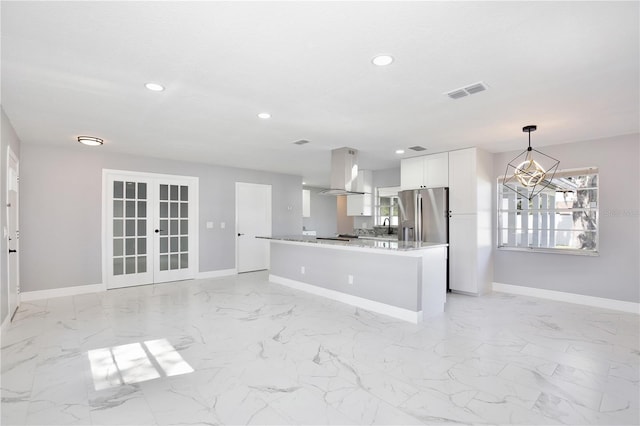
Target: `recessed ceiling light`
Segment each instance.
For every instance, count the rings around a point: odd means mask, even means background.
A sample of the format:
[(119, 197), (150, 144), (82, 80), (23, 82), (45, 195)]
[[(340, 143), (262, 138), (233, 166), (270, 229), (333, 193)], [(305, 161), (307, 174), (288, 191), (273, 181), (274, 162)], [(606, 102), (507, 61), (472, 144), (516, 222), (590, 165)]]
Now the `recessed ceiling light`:
[(99, 146), (103, 144), (103, 140), (99, 138), (95, 137), (87, 136), (78, 136), (77, 141), (85, 145), (92, 146)]
[(406, 152), (402, 149), (399, 149), (394, 152), (397, 154), (403, 154)]
[(303, 180), (302, 185), (306, 185), (306, 181), (305, 183)]
[(157, 83), (155, 83), (149, 82), (151, 83), (146, 83), (145, 86), (148, 90), (155, 91), (162, 91), (165, 89), (164, 86), (161, 85)]
[(380, 55), (373, 58), (372, 63), (378, 66), (385, 66), (391, 64), (394, 60), (392, 56), (386, 55)]
[(267, 119), (271, 118), (271, 114), (264, 112), (263, 113), (259, 113), (258, 116), (259, 118), (263, 119)]

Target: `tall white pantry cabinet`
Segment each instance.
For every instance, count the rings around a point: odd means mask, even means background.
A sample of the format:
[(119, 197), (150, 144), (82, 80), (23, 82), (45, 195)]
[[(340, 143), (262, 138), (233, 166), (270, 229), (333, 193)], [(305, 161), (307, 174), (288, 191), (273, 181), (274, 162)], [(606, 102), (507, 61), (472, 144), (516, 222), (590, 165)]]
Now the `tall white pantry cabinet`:
[(491, 194), (494, 181), (491, 177), (492, 169), (492, 159), (488, 153), (477, 148), (449, 151), (449, 286), (452, 291), (475, 295), (480, 295), (490, 291), (493, 273), (492, 260), (492, 243)]

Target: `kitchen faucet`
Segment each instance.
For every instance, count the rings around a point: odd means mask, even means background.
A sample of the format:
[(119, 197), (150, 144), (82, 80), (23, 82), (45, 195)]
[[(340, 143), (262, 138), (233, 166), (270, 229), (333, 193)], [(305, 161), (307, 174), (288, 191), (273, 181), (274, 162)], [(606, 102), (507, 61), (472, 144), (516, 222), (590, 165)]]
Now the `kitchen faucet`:
[(387, 218), (385, 218), (383, 222), (383, 226), (385, 226), (385, 223), (388, 227), (388, 235), (392, 234), (390, 219), (388, 216)]

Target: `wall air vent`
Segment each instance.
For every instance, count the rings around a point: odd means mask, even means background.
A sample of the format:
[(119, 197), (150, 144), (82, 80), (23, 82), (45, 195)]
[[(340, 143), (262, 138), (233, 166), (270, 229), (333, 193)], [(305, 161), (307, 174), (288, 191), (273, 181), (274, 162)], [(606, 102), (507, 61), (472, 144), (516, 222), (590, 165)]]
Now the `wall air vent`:
[(459, 89), (454, 90), (446, 93), (447, 96), (453, 99), (457, 99), (481, 92), (487, 90), (487, 85), (482, 82), (478, 82)]
[(298, 145), (303, 145), (309, 143), (309, 141), (307, 140), (302, 139), (294, 142), (292, 143)]
[(411, 147), (408, 148), (415, 151), (425, 151), (426, 149), (425, 147), (419, 146), (413, 146)]

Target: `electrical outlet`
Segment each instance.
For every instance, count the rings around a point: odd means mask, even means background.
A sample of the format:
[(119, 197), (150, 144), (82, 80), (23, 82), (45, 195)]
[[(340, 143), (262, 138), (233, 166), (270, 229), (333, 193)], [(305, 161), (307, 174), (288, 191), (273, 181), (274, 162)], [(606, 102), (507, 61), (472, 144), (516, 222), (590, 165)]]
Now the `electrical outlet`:
[(220, 224), (220, 228), (223, 229), (227, 228), (226, 227), (226, 223), (225, 222), (221, 222)]
[(301, 274), (305, 274), (305, 266), (301, 266)]
[(348, 284), (353, 284), (354, 282), (354, 280), (353, 275), (349, 274), (348, 277)]

